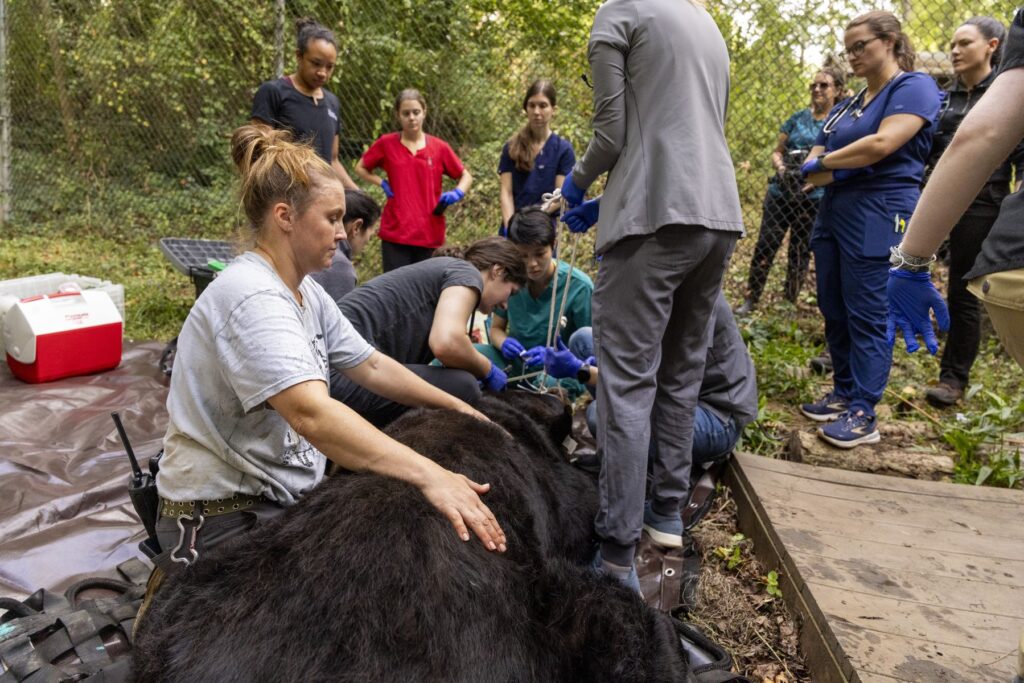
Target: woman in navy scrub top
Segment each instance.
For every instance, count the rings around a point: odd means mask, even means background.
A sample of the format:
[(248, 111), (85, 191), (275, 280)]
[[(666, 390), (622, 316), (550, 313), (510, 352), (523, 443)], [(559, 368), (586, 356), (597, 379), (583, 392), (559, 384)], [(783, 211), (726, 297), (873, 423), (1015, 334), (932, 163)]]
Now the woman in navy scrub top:
[(542, 203), (542, 195), (560, 187), (575, 163), (575, 155), (571, 144), (551, 131), (550, 124), (556, 108), (557, 96), (551, 81), (541, 79), (532, 83), (523, 99), (523, 109), (529, 121), (503, 146), (498, 168), (500, 179), (500, 201), (502, 217), (501, 235), (505, 236), (509, 221), (516, 210)]
[(819, 429), (819, 435), (831, 444), (845, 448), (880, 441), (874, 408), (883, 395), (891, 364), (891, 349), (887, 339), (887, 285), (890, 248), (898, 245), (919, 197), (922, 178), (941, 101), (940, 91), (929, 75), (913, 72), (914, 52), (895, 15), (884, 11), (871, 11), (851, 21), (844, 34), (847, 59), (855, 75), (868, 81), (865, 90), (833, 109), (803, 168), (812, 184), (826, 187), (811, 240), (816, 267), (818, 304), (825, 320), (827, 342), (834, 366), (834, 389), (818, 402), (803, 405), (800, 410), (811, 419), (828, 423)]

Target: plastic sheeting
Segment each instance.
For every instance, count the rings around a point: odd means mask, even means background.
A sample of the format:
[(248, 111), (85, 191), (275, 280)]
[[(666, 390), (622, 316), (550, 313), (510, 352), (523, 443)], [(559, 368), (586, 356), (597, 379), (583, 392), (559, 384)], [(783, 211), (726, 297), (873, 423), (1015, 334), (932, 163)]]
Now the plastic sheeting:
[(5, 364), (0, 364), (0, 595), (22, 599), (40, 587), (61, 591), (84, 576), (118, 577), (115, 566), (131, 557), (142, 557), (137, 545), (146, 535), (126, 492), (130, 466), (109, 413), (119, 411), (135, 453), (144, 469), (160, 447), (166, 427), (167, 379), (158, 371), (162, 342), (126, 345), (121, 365), (114, 371), (42, 384), (24, 384), (12, 376)]

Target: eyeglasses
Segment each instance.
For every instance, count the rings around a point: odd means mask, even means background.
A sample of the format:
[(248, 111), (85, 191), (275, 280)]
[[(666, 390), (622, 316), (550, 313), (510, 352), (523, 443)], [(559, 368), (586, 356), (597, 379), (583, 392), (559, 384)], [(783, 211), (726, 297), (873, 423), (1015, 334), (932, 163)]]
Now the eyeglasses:
[(810, 84), (808, 88), (812, 91), (819, 90), (826, 90), (832, 87), (832, 83), (819, 83), (815, 82)]
[(859, 41), (855, 43), (847, 49), (839, 53), (839, 57), (842, 59), (847, 59), (850, 57), (859, 57), (865, 50), (868, 44), (876, 40), (881, 40), (877, 35), (867, 40)]

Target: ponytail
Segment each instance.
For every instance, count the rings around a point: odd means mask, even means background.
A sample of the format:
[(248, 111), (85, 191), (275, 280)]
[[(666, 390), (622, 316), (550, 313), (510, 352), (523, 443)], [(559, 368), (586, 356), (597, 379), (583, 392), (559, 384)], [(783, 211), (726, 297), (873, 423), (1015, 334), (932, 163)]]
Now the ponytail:
[(894, 54), (900, 69), (906, 72), (910, 72), (914, 70), (916, 65), (916, 53), (913, 48), (909, 37), (901, 31), (894, 37)]
[(318, 180), (325, 178), (336, 178), (332, 169), (308, 144), (296, 144), (288, 131), (271, 129), (265, 126), (248, 124), (234, 130), (231, 141), (231, 156), (241, 176), (240, 202), (253, 230), (258, 233), (269, 209), (275, 202), (286, 201), (301, 213), (308, 205)]

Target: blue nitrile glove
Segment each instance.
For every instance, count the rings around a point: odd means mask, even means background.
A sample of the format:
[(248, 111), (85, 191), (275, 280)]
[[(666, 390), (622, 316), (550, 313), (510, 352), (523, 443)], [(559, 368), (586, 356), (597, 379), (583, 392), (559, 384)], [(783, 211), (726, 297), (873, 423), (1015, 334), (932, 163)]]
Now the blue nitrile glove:
[(516, 338), (510, 336), (505, 339), (501, 345), (500, 351), (502, 355), (506, 360), (510, 361), (518, 357), (525, 350), (523, 346)]
[(484, 388), (495, 392), (499, 392), (504, 390), (507, 383), (507, 376), (505, 372), (492, 363), (488, 374), (480, 382)]
[(387, 180), (382, 180), (381, 184), (381, 188), (386, 196), (387, 199), (390, 199), (394, 197), (394, 193), (389, 184)]
[(439, 199), (439, 203), (449, 206), (458, 202), (464, 198), (465, 194), (460, 188), (455, 188), (455, 189), (442, 193)]
[(826, 169), (823, 165), (821, 159), (823, 155), (818, 156), (804, 162), (800, 169), (801, 177), (806, 178), (809, 174), (826, 172), (831, 169)]
[(565, 178), (561, 190), (561, 196), (569, 208), (574, 207), (582, 203), (587, 188), (581, 188), (576, 185), (573, 179), (573, 174), (571, 171)]
[(933, 309), (940, 331), (948, 331), (950, 324), (950, 317), (946, 302), (932, 283), (929, 272), (914, 273), (893, 267), (890, 271), (887, 287), (888, 307), (887, 334), (890, 347), (895, 344), (897, 326), (902, 331), (909, 354), (921, 348), (915, 336), (921, 335), (929, 352), (933, 355), (937, 353), (938, 341), (929, 314)]
[(598, 220), (600, 205), (600, 198), (587, 201), (577, 207), (566, 212), (561, 219), (568, 227), (571, 232), (576, 233), (583, 233), (590, 229)]
[(591, 355), (584, 362), (588, 365), (592, 367), (597, 367), (597, 361), (596, 356)]
[(544, 368), (549, 375), (555, 378), (575, 378), (583, 365), (583, 361), (576, 357), (565, 345), (559, 336), (557, 340), (557, 349), (545, 348)]
[(524, 352), (522, 356), (524, 364), (527, 367), (542, 365), (545, 359), (545, 346), (541, 345), (537, 345)]
[(861, 175), (869, 176), (873, 174), (873, 166), (868, 166), (866, 167), (851, 169), (837, 169), (832, 172), (834, 182), (842, 182)]

